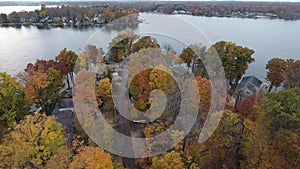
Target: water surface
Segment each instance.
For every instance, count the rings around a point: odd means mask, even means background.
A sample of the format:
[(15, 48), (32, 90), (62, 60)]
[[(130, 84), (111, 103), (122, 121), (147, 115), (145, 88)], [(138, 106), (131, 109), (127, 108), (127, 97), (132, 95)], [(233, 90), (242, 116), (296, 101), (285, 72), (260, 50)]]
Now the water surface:
[[(183, 49), (182, 42), (188, 40), (183, 37), (191, 37), (190, 32), (187, 31), (187, 25), (192, 24), (198, 29), (208, 38), (211, 44), (221, 40), (232, 41), (240, 45), (246, 46), (256, 51), (254, 55), (255, 62), (250, 65), (247, 74), (258, 76), (263, 81), (266, 74), (265, 65), (270, 58), (275, 57), (300, 59), (300, 21), (293, 21), (258, 19), (260, 20), (249, 19), (227, 18), (217, 18), (201, 17), (182, 15), (166, 15), (150, 14), (142, 13), (139, 18), (146, 21), (133, 30), (137, 33), (148, 34), (154, 33), (153, 37), (156, 37), (161, 45), (168, 43), (172, 45), (172, 48), (179, 52)], [(5, 71), (14, 75), (23, 70), (29, 62), (33, 62), (37, 59), (53, 59), (64, 47), (78, 52), (88, 43), (96, 44), (98, 47), (102, 47), (107, 51), (107, 43), (120, 32), (118, 31), (97, 28), (79, 29), (67, 28), (39, 29), (32, 26), (28, 28), (22, 27), (21, 29), (11, 28), (0, 28), (0, 71)], [(190, 24), (177, 24), (176, 28), (170, 28), (170, 22), (177, 22), (178, 18), (186, 21)], [(203, 39), (190, 38), (190, 43), (202, 43)], [(165, 32), (169, 32), (168, 34), (180, 34), (181, 38), (175, 37), (167, 37)], [(156, 34), (160, 32), (164, 32), (160, 35)]]

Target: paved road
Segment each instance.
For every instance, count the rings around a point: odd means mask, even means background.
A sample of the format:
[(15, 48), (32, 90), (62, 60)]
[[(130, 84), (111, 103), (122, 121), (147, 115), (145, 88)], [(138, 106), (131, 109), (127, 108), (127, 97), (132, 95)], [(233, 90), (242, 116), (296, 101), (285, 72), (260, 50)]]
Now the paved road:
[[(121, 84), (121, 89), (118, 101), (118, 110), (124, 114), (124, 113), (129, 114), (129, 98), (126, 94), (125, 91), (127, 84), (127, 79), (125, 76)], [(130, 137), (131, 137), (130, 131), (129, 120), (122, 116), (120, 112), (118, 124), (120, 127), (120, 131), (121, 133)], [(120, 151), (132, 154), (134, 153), (132, 142), (131, 140), (127, 141), (125, 140), (121, 140), (122, 148), (122, 150)], [(124, 167), (130, 169), (134, 169), (136, 168), (135, 159), (132, 158), (122, 157)]]

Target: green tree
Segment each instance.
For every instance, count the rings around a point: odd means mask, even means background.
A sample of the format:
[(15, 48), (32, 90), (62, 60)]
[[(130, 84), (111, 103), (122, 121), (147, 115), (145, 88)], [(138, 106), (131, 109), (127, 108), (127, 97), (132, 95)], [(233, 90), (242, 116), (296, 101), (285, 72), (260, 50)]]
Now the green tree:
[(296, 133), (300, 133), (300, 93), (295, 90), (290, 89), (288, 90), (284, 90), (277, 93), (268, 93), (267, 95), (267, 99), (263, 106), (262, 105), (263, 110), (266, 115), (271, 121), (271, 126), (273, 130), (273, 131), (277, 131), (282, 128)]
[(62, 125), (57, 122), (54, 116), (48, 117), (44, 114), (36, 113), (33, 115), (28, 115), (22, 123), (18, 124), (12, 132), (5, 136), (1, 145), (0, 146), (0, 168), (17, 168), (21, 167), (26, 163), (30, 162), (37, 166), (42, 168), (46, 168), (46, 165), (54, 158), (65, 156), (70, 156), (70, 152), (65, 144), (64, 135)]
[(24, 117), (27, 113), (29, 109), (25, 96), (25, 89), (16, 79), (11, 77), (11, 76), (4, 72), (0, 72), (0, 129), (1, 127), (0, 134), (0, 141), (3, 135), (3, 134), (7, 133), (7, 131), (13, 128), (14, 121), (18, 121), (24, 118)]
[(281, 86), (280, 85), (284, 80), (283, 74), (286, 67), (286, 63), (285, 60), (277, 58), (272, 58), (274, 59), (269, 60), (266, 66), (267, 71), (268, 70), (267, 74), (267, 78), (271, 83), (271, 87), (270, 85), (269, 91), (271, 91), (273, 87), (273, 86), (277, 87)]
[(237, 85), (239, 80), (240, 80), (247, 69), (249, 64), (253, 62), (255, 58), (252, 58), (252, 54), (255, 52), (253, 50), (246, 47), (239, 46), (232, 42), (221, 41), (216, 43), (212, 46), (215, 50), (216, 50), (222, 62), (227, 80), (228, 80), (231, 87), (230, 93), (232, 94), (234, 91)]
[(1, 13), (0, 16), (0, 23), (7, 23), (8, 21), (8, 19), (7, 14)]

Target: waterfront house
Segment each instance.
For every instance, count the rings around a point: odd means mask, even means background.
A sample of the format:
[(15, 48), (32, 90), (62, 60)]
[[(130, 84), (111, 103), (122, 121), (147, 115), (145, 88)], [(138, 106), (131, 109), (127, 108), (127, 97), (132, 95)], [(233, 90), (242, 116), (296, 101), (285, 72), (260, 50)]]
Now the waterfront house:
[(240, 100), (246, 97), (256, 93), (262, 88), (263, 84), (263, 82), (255, 76), (245, 76), (247, 77), (243, 77), (239, 84), (238, 83), (236, 95), (237, 100)]

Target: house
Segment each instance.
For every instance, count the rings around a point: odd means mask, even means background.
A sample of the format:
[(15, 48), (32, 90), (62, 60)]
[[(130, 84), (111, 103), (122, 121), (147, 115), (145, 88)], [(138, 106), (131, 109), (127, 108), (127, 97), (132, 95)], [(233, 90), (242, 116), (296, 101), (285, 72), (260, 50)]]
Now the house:
[(254, 76), (245, 76), (247, 77), (243, 77), (243, 78), (240, 82), (237, 87), (237, 90), (236, 95), (238, 99), (239, 100), (256, 93), (262, 88), (263, 84), (263, 82), (256, 77)]
[(93, 19), (93, 23), (96, 24), (104, 24), (105, 22), (105, 21), (102, 16), (103, 15), (98, 14), (100, 15), (94, 17)]

